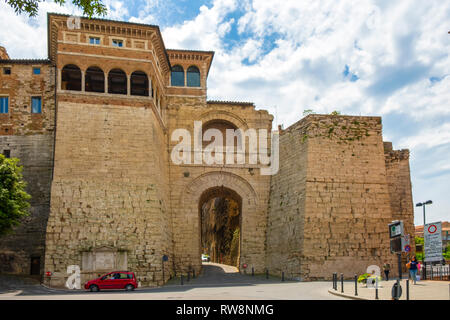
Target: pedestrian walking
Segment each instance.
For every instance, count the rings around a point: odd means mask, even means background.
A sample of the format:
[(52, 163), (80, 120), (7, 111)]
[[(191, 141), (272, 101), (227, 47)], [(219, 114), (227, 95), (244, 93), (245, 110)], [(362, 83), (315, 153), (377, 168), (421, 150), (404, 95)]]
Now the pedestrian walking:
[(416, 256), (411, 257), (413, 258), (405, 265), (409, 268), (409, 272), (414, 284), (416, 284), (418, 267), (419, 262), (417, 261)]
[(384, 274), (385, 272), (386, 281), (390, 281), (389, 280), (390, 264), (386, 262), (383, 266)]

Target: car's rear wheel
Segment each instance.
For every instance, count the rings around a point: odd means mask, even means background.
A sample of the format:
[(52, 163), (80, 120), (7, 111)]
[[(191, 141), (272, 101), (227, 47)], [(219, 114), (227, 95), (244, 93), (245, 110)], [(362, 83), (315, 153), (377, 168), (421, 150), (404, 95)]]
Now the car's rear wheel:
[(125, 286), (125, 290), (128, 291), (133, 291), (135, 288), (133, 285), (129, 284)]
[(99, 287), (96, 285), (92, 285), (89, 287), (91, 292), (98, 292), (99, 291)]

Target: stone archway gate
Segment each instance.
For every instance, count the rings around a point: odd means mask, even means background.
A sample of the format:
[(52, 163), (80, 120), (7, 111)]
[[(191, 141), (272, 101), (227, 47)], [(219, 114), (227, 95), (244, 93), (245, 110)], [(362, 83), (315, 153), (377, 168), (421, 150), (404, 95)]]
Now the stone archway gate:
[(244, 178), (234, 173), (221, 171), (211, 171), (200, 175), (189, 182), (182, 190), (179, 200), (179, 204), (174, 213), (174, 226), (173, 230), (174, 246), (174, 257), (176, 272), (185, 272), (193, 268), (200, 271), (201, 265), (201, 220), (199, 212), (199, 203), (201, 196), (206, 190), (218, 187), (224, 187), (232, 190), (238, 194), (242, 199), (241, 236), (240, 260), (241, 266), (246, 263), (250, 268), (253, 266), (257, 272), (263, 272), (265, 265), (265, 254), (266, 206), (262, 206), (259, 200), (259, 196), (251, 184)]

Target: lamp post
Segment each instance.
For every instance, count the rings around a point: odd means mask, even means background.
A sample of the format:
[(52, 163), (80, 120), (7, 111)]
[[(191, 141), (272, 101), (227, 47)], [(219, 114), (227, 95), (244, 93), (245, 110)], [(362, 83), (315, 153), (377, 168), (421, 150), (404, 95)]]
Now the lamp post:
[[(425, 236), (425, 229), (426, 222), (425, 209), (426, 205), (431, 205), (433, 201), (429, 200), (428, 201), (419, 203), (416, 204), (416, 207), (423, 207), (423, 224), (424, 222), (423, 228), (423, 232)], [(426, 280), (426, 272), (425, 253), (425, 237), (424, 238), (424, 242), (423, 253), (422, 258), (423, 256), (424, 270), (424, 280)]]
[(427, 205), (431, 205), (433, 201), (429, 200), (428, 201), (420, 203), (418, 203), (417, 202), (416, 207), (423, 207), (423, 213), (424, 229), (425, 227), (426, 222), (425, 211), (425, 206)]

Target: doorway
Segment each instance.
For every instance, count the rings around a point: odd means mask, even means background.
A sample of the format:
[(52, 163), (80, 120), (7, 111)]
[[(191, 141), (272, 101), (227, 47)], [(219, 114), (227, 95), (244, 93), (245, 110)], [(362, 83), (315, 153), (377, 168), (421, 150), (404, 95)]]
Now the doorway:
[(40, 275), (40, 257), (31, 257), (31, 267), (30, 274), (33, 275)]
[(220, 187), (214, 187), (204, 191), (199, 200), (200, 227), (201, 233), (201, 254), (209, 256), (211, 262), (219, 263), (228, 265), (238, 267), (240, 262), (241, 243), (242, 199), (234, 190), (222, 186)]

